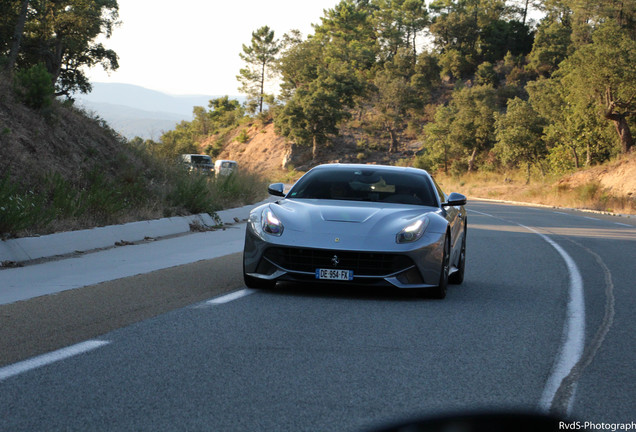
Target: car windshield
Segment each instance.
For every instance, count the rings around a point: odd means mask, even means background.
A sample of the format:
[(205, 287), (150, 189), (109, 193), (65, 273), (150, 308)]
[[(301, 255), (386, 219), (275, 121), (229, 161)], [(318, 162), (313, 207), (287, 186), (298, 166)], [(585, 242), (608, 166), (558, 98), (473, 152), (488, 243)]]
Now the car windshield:
[(315, 170), (302, 177), (289, 193), (288, 198), (322, 199), (379, 202), (414, 205), (437, 206), (430, 180), (426, 176), (400, 171), (393, 171), (370, 168), (341, 168), (326, 170)]
[(208, 156), (200, 156), (196, 155), (198, 156), (192, 156), (191, 159), (192, 163), (197, 164), (211, 164), (212, 162), (210, 157)]

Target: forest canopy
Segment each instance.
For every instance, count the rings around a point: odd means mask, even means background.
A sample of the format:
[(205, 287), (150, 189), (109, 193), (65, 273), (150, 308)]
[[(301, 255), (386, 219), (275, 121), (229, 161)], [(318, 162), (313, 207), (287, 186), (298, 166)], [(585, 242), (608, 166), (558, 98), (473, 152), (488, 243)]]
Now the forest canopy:
[[(97, 41), (98, 36), (110, 37), (113, 30), (118, 24), (118, 0), (4, 0), (0, 4), (0, 69), (10, 73), (31, 71), (31, 75), (41, 76), (44, 71), (48, 75), (55, 95), (68, 97), (77, 92), (88, 93), (92, 87), (85, 74), (85, 68), (100, 65), (106, 70), (115, 70), (119, 67), (117, 54)], [(27, 79), (29, 85), (34, 84)]]
[[(362, 131), (368, 141), (379, 142), (386, 153), (398, 152), (405, 140), (420, 142), (420, 151), (412, 163), (426, 169), (458, 173), (480, 170), (519, 168), (541, 172), (561, 172), (606, 161), (617, 154), (630, 152), (633, 146), (634, 114), (636, 103), (636, 0), (433, 0), (342, 0), (334, 8), (326, 10), (310, 35), (304, 37), (295, 31), (278, 38), (268, 26), (255, 30), (240, 56), (247, 63), (240, 76), (244, 89), (251, 89), (246, 112), (272, 118), (278, 132), (297, 144), (311, 147), (314, 160), (339, 134)], [(279, 94), (265, 94), (266, 82), (280, 82)], [(198, 106), (192, 127), (211, 114)]]
[[(323, 14), (306, 37), (295, 31), (280, 36), (266, 24), (254, 30), (239, 55), (244, 65), (237, 75), (248, 101), (243, 105), (226, 97), (210, 101), (208, 107), (194, 107), (192, 122), (182, 122), (155, 142), (143, 143), (155, 152), (170, 157), (202, 148), (213, 156), (219, 153), (233, 129), (249, 119), (275, 123), (276, 131), (297, 145), (310, 147), (314, 162), (343, 135), (359, 142), (358, 160), (364, 161), (367, 150), (384, 151), (394, 159), (407, 142), (420, 144), (417, 156), (411, 155), (409, 163), (428, 169), (460, 174), (471, 171), (516, 168), (543, 173), (566, 171), (607, 161), (615, 155), (632, 152), (636, 89), (636, 0), (343, 0)], [(108, 69), (117, 69), (117, 54), (96, 42), (97, 35), (109, 36), (118, 21), (117, 0), (67, 0), (49, 1), (10, 0), (0, 3), (0, 66), (16, 73), (18, 80), (39, 81), (48, 73), (56, 95), (91, 90), (82, 68), (99, 64)]]

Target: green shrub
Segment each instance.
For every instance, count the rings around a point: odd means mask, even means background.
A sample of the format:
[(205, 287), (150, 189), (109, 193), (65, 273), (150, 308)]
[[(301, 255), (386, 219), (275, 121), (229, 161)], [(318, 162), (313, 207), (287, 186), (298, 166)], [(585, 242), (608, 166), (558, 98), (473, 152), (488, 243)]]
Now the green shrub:
[(249, 140), (249, 136), (246, 130), (244, 129), (242, 129), (236, 138), (236, 141), (242, 144), (244, 144)]
[(102, 173), (94, 171), (89, 173), (89, 183), (87, 189), (81, 198), (88, 211), (98, 223), (110, 223), (116, 221), (116, 216), (123, 212), (128, 205), (122, 196), (121, 190), (108, 182), (104, 177)]
[(51, 206), (57, 218), (69, 218), (80, 217), (85, 213), (86, 209), (84, 205), (80, 191), (72, 185), (58, 173), (51, 175), (46, 175), (44, 182), (44, 186), (46, 190), (46, 195)]
[(582, 201), (593, 201), (597, 199), (597, 196), (601, 190), (601, 185), (597, 182), (589, 182), (577, 188), (578, 193), (579, 197)]
[(219, 208), (224, 208), (239, 207), (262, 200), (267, 194), (267, 182), (257, 175), (238, 171), (229, 176), (220, 176), (209, 183), (212, 189), (212, 198)]
[(45, 66), (41, 63), (24, 70), (20, 70), (16, 72), (14, 80), (14, 91), (17, 97), (21, 102), (30, 107), (36, 109), (41, 109), (51, 106), (55, 91), (51, 76), (47, 71)]
[(204, 175), (195, 173), (183, 175), (178, 177), (174, 186), (174, 190), (168, 195), (169, 204), (175, 207), (184, 209), (192, 214), (203, 213), (214, 213), (217, 208), (212, 198), (212, 193), (208, 184), (208, 177)]
[(10, 181), (8, 174), (0, 182), (0, 238), (4, 238), (14, 236), (20, 231), (28, 229), (36, 229), (48, 225), (55, 216), (46, 209), (42, 196), (31, 191), (20, 191), (18, 187)]

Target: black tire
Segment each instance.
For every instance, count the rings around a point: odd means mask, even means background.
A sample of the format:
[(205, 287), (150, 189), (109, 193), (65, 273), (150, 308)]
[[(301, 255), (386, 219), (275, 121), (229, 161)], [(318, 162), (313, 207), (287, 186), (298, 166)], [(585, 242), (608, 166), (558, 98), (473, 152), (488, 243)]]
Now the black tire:
[(464, 279), (465, 268), (466, 256), (466, 239), (467, 229), (465, 228), (464, 230), (460, 252), (460, 256), (457, 267), (457, 271), (449, 276), (449, 284), (461, 284)]
[(442, 261), (440, 278), (438, 287), (433, 290), (432, 294), (434, 298), (439, 299), (444, 299), (446, 296), (448, 283), (449, 279), (450, 257), (450, 243), (449, 238), (450, 237), (446, 236), (444, 246), (443, 256)]
[(243, 275), (245, 284), (248, 288), (267, 290), (275, 288), (276, 284), (276, 281), (269, 280), (258, 278), (253, 277), (248, 275), (244, 273)]

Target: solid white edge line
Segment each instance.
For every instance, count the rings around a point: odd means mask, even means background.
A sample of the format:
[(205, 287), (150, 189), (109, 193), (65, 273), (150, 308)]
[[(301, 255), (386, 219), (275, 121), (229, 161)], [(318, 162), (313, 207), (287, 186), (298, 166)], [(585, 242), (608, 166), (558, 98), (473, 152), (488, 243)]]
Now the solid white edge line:
[(215, 305), (227, 303), (238, 299), (256, 292), (257, 291), (252, 289), (246, 288), (226, 295), (210, 300), (209, 299), (206, 303), (211, 305)]
[(0, 381), (29, 371), (41, 367), (84, 353), (93, 350), (110, 343), (110, 341), (91, 340), (64, 348), (10, 365), (0, 368)]
[[(547, 381), (538, 407), (547, 412), (550, 408), (552, 402), (561, 383), (580, 359), (583, 353), (585, 333), (585, 312), (583, 282), (581, 275), (574, 261), (568, 253), (559, 245), (547, 236), (531, 228), (518, 224), (524, 228), (539, 235), (559, 253), (565, 262), (568, 269), (570, 282), (569, 295), (566, 313), (566, 320), (564, 326), (564, 339), (554, 367)], [(568, 405), (572, 406), (573, 398)]]
[[(536, 230), (515, 222), (515, 224), (538, 235), (554, 248), (561, 256), (565, 262), (568, 269), (570, 282), (566, 315), (563, 332), (563, 340), (554, 366), (544, 388), (539, 404), (540, 409), (548, 412), (555, 396), (564, 378), (568, 376), (573, 367), (578, 363), (583, 353), (585, 334), (585, 313), (583, 279), (574, 261), (566, 251), (550, 238)], [(570, 410), (573, 404), (575, 391), (574, 391), (568, 404)], [(495, 217), (486, 213), (470, 210), (478, 214)]]

